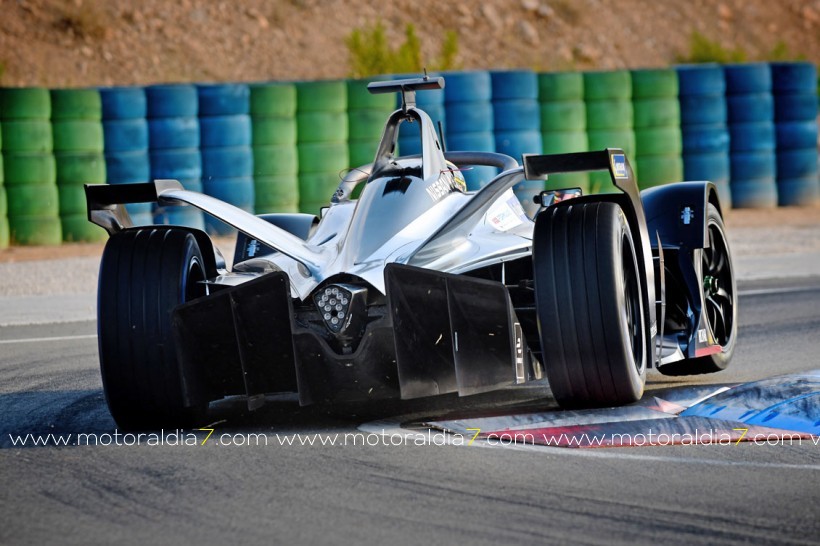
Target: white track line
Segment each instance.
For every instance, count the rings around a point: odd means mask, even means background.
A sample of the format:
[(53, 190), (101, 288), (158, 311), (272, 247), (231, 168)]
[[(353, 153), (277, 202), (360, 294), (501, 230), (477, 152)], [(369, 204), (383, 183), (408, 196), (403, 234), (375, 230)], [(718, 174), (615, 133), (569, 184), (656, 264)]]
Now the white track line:
[(820, 287), (814, 286), (806, 286), (802, 287), (794, 287), (772, 288), (760, 289), (740, 290), (738, 293), (739, 296), (748, 296), (771, 295), (794, 293), (816, 291), (820, 291)]
[[(495, 449), (507, 449), (536, 452), (545, 455), (552, 455), (601, 459), (616, 459), (625, 461), (630, 460), (648, 462), (654, 462), (754, 468), (820, 471), (820, 465), (738, 461), (677, 457), (671, 457), (635, 454), (631, 449), (628, 455), (623, 448), (566, 448), (530, 445), (494, 445), (477, 439), (470, 447), (477, 447)], [(413, 441), (428, 438), (425, 434), (404, 429), (395, 421), (383, 420), (363, 424), (358, 427), (361, 432), (380, 435), (402, 435)], [(459, 444), (454, 443), (450, 434), (436, 430), (435, 434), (444, 434), (449, 444), (464, 447)]]
[(97, 334), (89, 334), (87, 335), (64, 336), (54, 337), (26, 338), (20, 339), (0, 340), (0, 345), (5, 344), (32, 343), (75, 340), (86, 339), (97, 339)]

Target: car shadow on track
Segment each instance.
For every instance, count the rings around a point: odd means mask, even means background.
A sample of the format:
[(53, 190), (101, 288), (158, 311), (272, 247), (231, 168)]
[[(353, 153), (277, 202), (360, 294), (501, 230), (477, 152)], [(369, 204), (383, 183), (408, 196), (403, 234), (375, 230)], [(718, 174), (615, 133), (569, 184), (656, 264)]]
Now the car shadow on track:
[[(382, 419), (390, 419), (408, 426), (423, 422), (462, 419), (472, 419), (533, 413), (559, 414), (563, 411), (558, 407), (545, 383), (536, 387), (513, 389), (461, 398), (456, 394), (411, 400), (392, 400), (361, 404), (300, 406), (296, 394), (269, 395), (261, 408), (249, 412), (246, 398), (232, 397), (212, 403), (206, 421), (193, 428), (211, 428), (232, 431), (315, 433), (324, 431), (356, 429), (361, 423)], [(59, 444), (57, 438), (81, 434), (97, 436), (121, 432), (109, 413), (102, 390), (70, 390), (66, 391), (42, 391), (0, 394), (0, 411), (5, 417), (0, 426), (0, 448), (73, 447), (72, 443)], [(657, 381), (650, 381), (643, 399), (634, 405), (639, 406), (656, 397), (678, 399), (674, 392), (689, 393), (687, 397), (720, 389), (724, 384), (691, 386), (683, 379), (662, 377)]]
[[(107, 408), (102, 390), (68, 390), (66, 391), (40, 391), (0, 394), (0, 414), (4, 415), (0, 427), (0, 449), (14, 447), (42, 447), (32, 443), (35, 437), (45, 440), (47, 446), (56, 446), (55, 437), (81, 433), (88, 434), (99, 434), (112, 432), (116, 426)], [(25, 443), (21, 442), (28, 437)]]

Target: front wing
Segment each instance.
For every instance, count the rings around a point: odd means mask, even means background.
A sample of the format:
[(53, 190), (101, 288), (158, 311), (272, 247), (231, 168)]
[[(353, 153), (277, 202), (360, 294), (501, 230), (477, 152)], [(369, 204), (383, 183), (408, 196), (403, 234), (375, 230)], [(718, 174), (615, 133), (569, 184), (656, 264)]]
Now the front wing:
[(366, 327), (362, 340), (352, 354), (339, 354), (316, 331), (300, 326), (293, 308), (287, 274), (271, 272), (254, 280), (178, 306), (173, 313), (176, 348), (184, 377), (195, 378), (185, 383), (190, 401), (215, 400), (228, 395), (247, 395), (251, 410), (263, 403), (265, 393), (298, 392), (300, 404), (360, 402), (399, 398), (406, 399), (452, 393), (463, 396), (502, 389), (543, 377), (541, 364), (531, 355), (505, 285), (500, 283), (391, 263), (384, 269), (389, 311)]

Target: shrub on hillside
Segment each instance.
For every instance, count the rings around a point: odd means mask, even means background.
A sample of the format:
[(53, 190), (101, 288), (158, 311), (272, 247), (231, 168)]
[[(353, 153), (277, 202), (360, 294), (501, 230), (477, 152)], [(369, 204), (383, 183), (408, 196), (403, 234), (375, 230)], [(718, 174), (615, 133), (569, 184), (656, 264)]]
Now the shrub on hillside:
[(448, 70), (456, 68), (456, 58), (458, 51), (458, 37), (456, 31), (447, 31), (438, 57), (426, 64), (421, 51), (421, 42), (412, 23), (405, 27), (404, 42), (393, 48), (388, 39), (385, 27), (380, 20), (370, 27), (354, 29), (345, 41), (350, 54), (351, 77), (358, 78), (390, 73), (408, 73), (419, 72), (426, 68), (433, 70)]

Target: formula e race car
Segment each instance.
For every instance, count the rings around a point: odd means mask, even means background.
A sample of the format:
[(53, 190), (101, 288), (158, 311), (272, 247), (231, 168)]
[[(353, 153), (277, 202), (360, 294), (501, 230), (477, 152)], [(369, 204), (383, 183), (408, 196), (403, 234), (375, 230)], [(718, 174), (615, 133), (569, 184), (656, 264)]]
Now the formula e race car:
[[(253, 215), (212, 197), (185, 190), (173, 179), (140, 184), (86, 186), (89, 219), (109, 231), (100, 269), (98, 307), (99, 352), (105, 396), (114, 419), (123, 428), (187, 426), (201, 422), (209, 403), (230, 396), (245, 396), (250, 410), (260, 406), (271, 393), (296, 392), (301, 405), (409, 399), (456, 393), (462, 396), (529, 385), (545, 376), (553, 395), (562, 408), (625, 405), (641, 398), (649, 366), (668, 374), (695, 374), (722, 371), (730, 361), (737, 340), (737, 291), (717, 190), (711, 182), (673, 183), (639, 192), (627, 156), (619, 149), (552, 155), (523, 155), (523, 164), (498, 152), (445, 151), (431, 118), (415, 105), (415, 92), (444, 87), (443, 77), (427, 77), (369, 84), (371, 93), (401, 93), (402, 106), (388, 117), (373, 163), (348, 172), (320, 217), (306, 214)], [(206, 232), (181, 226), (133, 226), (122, 204), (141, 202), (194, 206), (238, 229), (235, 255), (229, 268)], [(543, 191), (534, 197), (540, 205), (534, 218), (528, 217), (511, 189), (517, 184), (560, 172), (608, 171), (614, 192), (582, 196), (578, 190)], [(422, 154), (403, 158), (394, 155), (400, 123), (418, 124)], [(461, 169), (477, 165), (497, 167), (501, 172), (479, 191), (467, 192)]]

